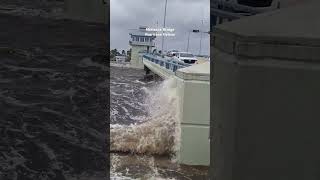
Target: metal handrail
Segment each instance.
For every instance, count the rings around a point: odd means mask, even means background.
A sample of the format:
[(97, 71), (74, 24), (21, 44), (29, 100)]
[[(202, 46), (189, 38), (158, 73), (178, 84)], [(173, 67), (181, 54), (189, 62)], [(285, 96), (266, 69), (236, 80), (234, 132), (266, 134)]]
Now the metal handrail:
[(165, 68), (174, 72), (179, 69), (182, 68), (190, 66), (191, 65), (183, 62), (181, 62), (176, 60), (172, 58), (171, 59), (165, 58), (160, 57), (152, 54), (144, 54), (143, 57), (149, 61), (159, 65)]

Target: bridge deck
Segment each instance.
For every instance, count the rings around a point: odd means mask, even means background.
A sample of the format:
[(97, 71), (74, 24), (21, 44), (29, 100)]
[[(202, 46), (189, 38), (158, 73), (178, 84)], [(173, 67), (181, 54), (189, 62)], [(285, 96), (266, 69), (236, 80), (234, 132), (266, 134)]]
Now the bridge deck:
[(175, 73), (178, 69), (190, 66), (190, 64), (189, 64), (175, 60), (171, 58), (158, 56), (151, 54), (144, 54), (143, 57), (143, 64), (153, 72), (163, 78), (166, 79), (175, 75)]

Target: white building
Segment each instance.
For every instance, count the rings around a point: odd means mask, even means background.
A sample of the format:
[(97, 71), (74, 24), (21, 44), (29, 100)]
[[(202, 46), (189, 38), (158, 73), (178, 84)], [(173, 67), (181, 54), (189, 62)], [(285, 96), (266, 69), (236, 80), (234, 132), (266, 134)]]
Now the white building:
[(127, 56), (120, 55), (118, 56), (116, 56), (115, 59), (117, 63), (125, 63), (126, 57)]
[(143, 26), (142, 26), (138, 29), (129, 33), (131, 39), (130, 39), (129, 43), (131, 46), (131, 65), (134, 67), (139, 68), (143, 68), (142, 58), (141, 55), (142, 53), (140, 52), (152, 52), (152, 48), (155, 47), (155, 43), (154, 41), (156, 37), (157, 36), (151, 35), (155, 32), (147, 31), (147, 27)]

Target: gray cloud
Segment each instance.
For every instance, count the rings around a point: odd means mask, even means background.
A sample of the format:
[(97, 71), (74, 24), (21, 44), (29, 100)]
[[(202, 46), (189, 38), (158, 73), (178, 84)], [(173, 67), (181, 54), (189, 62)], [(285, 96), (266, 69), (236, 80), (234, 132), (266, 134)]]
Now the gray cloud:
[[(110, 5), (111, 22), (110, 26), (111, 40), (111, 48), (124, 49), (129, 49), (130, 47), (128, 43), (130, 29), (135, 29), (142, 25), (157, 28), (157, 21), (160, 29), (163, 25), (164, 4), (165, 0), (111, 0)], [(166, 26), (169, 27), (174, 28), (176, 36), (174, 37), (166, 37), (165, 42), (165, 50), (176, 49), (186, 51), (188, 31), (195, 29), (201, 29), (204, 31), (209, 31), (210, 23), (210, 0), (168, 0)], [(189, 51), (198, 55), (200, 43), (200, 33), (191, 33)], [(209, 34), (202, 34), (202, 54), (209, 54)], [(157, 49), (161, 49), (161, 37), (157, 37), (156, 42)], [(201, 27), (201, 20), (205, 21), (202, 28)]]

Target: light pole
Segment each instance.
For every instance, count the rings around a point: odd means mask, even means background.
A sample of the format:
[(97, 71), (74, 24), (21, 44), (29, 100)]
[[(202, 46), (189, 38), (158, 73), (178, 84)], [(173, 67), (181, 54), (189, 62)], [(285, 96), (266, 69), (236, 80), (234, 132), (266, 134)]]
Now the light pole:
[[(201, 55), (202, 41), (202, 33), (200, 33), (200, 42), (199, 55)], [(200, 21), (202, 22), (201, 29), (203, 28), (203, 20)]]
[(190, 35), (191, 32), (198, 33), (201, 31), (199, 30), (193, 30), (188, 32), (188, 36), (187, 49), (186, 51), (188, 52), (189, 51), (189, 47)]
[(165, 7), (164, 16), (164, 20), (162, 32), (162, 47), (161, 52), (163, 53), (164, 39), (164, 34), (163, 36), (164, 31), (163, 31), (166, 25), (166, 16), (167, 4), (167, 0), (165, 0)]
[(190, 35), (191, 31), (188, 32), (188, 37), (187, 48), (186, 52), (189, 52), (189, 43)]

